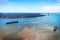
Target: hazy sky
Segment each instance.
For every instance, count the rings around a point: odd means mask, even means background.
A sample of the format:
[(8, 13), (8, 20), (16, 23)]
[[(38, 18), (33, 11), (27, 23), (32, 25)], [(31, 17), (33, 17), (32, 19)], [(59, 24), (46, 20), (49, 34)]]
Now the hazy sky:
[(60, 0), (0, 0), (0, 12), (60, 12)]

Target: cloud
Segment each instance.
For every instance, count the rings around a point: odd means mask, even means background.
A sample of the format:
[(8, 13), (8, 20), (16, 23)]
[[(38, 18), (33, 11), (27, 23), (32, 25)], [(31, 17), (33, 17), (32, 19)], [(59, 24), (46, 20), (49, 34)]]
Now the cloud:
[(43, 6), (37, 9), (32, 11), (39, 12), (48, 12), (46, 13), (51, 12), (60, 12), (60, 6)]
[(9, 0), (0, 0), (1, 3), (5, 3)]
[(45, 6), (41, 7), (42, 8), (38, 11), (43, 12), (60, 12), (60, 6)]
[(34, 9), (26, 8), (26, 7), (14, 6), (9, 6), (5, 5), (4, 7), (0, 7), (1, 11), (0, 9), (0, 12), (40, 12), (44, 13), (42, 12), (46, 13), (59, 12), (60, 12), (60, 6), (43, 6), (35, 8), (31, 7)]
[(4, 6), (6, 7), (1, 7), (0, 10), (1, 8), (0, 12), (26, 12), (27, 10), (28, 9), (23, 7), (19, 7), (9, 6)]
[(36, 7), (38, 8), (36, 9), (37, 8), (29, 10), (28, 8), (28, 12), (39, 12), (46, 13), (44, 12), (49, 13), (56, 12), (60, 12), (60, 6), (44, 6), (40, 7)]

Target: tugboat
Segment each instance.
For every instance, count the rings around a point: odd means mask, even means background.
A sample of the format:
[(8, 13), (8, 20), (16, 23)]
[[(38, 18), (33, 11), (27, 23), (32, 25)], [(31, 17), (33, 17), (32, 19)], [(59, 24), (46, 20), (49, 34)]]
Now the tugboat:
[(6, 24), (18, 23), (18, 21), (14, 21), (12, 22), (7, 22)]
[(57, 26), (54, 26), (53, 31), (56, 31), (57, 30)]

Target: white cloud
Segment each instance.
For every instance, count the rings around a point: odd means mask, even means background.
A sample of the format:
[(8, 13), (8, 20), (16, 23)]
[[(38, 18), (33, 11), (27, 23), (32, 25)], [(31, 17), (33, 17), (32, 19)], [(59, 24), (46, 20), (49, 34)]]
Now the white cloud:
[(60, 12), (60, 6), (44, 6), (40, 8), (39, 11), (42, 12)]
[(22, 7), (18, 6), (20, 7), (16, 6), (6, 6), (4, 7), (0, 7), (1, 11), (0, 9), (0, 12), (45, 12), (43, 13), (48, 12), (46, 13), (50, 12), (48, 13), (55, 12), (60, 12), (60, 6), (46, 6), (38, 7), (34, 9), (30, 9), (25, 7)]
[(46, 13), (44, 12), (49, 13), (56, 12), (60, 12), (60, 6), (43, 6), (41, 7), (37, 7), (37, 9), (32, 9), (27, 11), (32, 12), (43, 12)]
[(27, 10), (27, 8), (21, 7), (16, 7), (12, 6), (14, 7), (8, 6), (10, 7), (6, 6), (5, 7), (1, 7), (0, 10), (1, 8), (0, 12), (26, 12)]

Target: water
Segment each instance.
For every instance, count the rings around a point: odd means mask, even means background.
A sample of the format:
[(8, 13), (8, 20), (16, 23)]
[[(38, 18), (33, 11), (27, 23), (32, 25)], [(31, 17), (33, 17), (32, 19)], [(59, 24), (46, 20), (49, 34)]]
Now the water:
[[(30, 30), (34, 29), (35, 30), (34, 34), (36, 34), (33, 36), (36, 36), (32, 39), (35, 40), (60, 40), (60, 34), (59, 36), (60, 32), (60, 22), (59, 24), (60, 20), (60, 14), (58, 13), (52, 13), (54, 14), (50, 14), (50, 16), (39, 17), (31, 18), (22, 18), (8, 19), (0, 19), (0, 33), (4, 34), (6, 34), (2, 36), (6, 36), (13, 35), (11, 37), (15, 35), (18, 35), (16, 34), (20, 32), (25, 28), (30, 28), (27, 30), (32, 29)], [(11, 24), (7, 25), (6, 22), (10, 22), (11, 21), (19, 21), (19, 23), (13, 24)], [(55, 26), (59, 27), (58, 28), (56, 32), (53, 31), (53, 27)], [(47, 15), (49, 14), (44, 14)]]

